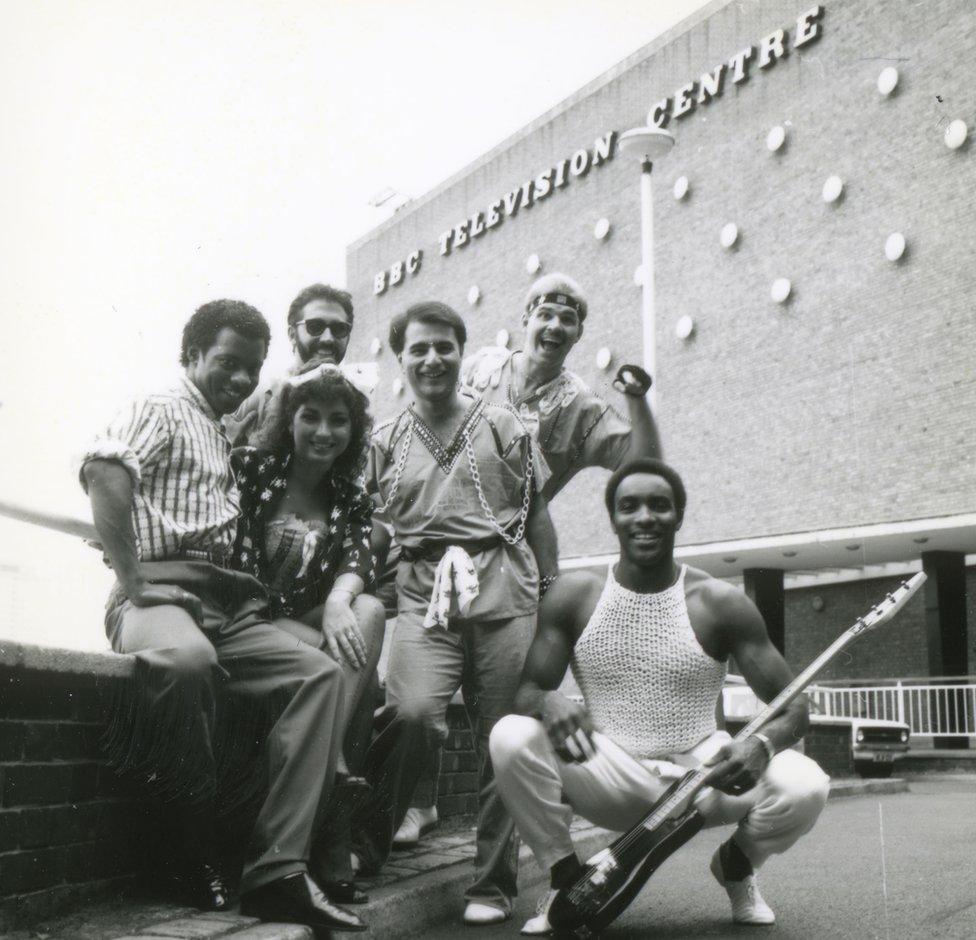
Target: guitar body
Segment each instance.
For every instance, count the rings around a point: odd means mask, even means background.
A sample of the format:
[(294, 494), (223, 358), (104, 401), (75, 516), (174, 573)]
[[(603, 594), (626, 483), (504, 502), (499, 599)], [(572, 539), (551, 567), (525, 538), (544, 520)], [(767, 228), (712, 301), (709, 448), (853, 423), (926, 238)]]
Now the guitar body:
[[(568, 934), (581, 937), (593, 936), (606, 927), (627, 907), (657, 869), (670, 855), (693, 837), (703, 827), (703, 820), (694, 808), (664, 818), (655, 828), (648, 828), (643, 821), (619, 837), (610, 845), (588, 861), (586, 871), (573, 885), (558, 892), (549, 910), (549, 920), (558, 934)], [(678, 781), (655, 805), (663, 803), (682, 782)]]

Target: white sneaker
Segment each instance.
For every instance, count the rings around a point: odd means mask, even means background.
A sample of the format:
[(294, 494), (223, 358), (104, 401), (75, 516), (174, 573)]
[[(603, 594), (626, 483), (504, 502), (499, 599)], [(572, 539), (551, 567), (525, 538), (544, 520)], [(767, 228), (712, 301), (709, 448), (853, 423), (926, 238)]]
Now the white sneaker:
[(510, 918), (510, 913), (502, 908), (490, 904), (471, 900), (467, 904), (463, 916), (464, 924), (471, 926), (483, 926), (500, 923)]
[(402, 823), (394, 836), (393, 847), (410, 847), (417, 844), (422, 836), (437, 825), (438, 817), (436, 807), (423, 808), (411, 807), (407, 811)]
[(720, 850), (716, 850), (712, 858), (710, 866), (711, 873), (724, 888), (731, 902), (733, 922), (738, 924), (755, 925), (770, 925), (775, 923), (775, 915), (759, 893), (757, 878), (755, 873), (740, 881), (729, 881), (725, 879), (720, 856)]
[(537, 936), (543, 936), (552, 934), (554, 929), (548, 919), (548, 913), (557, 894), (557, 889), (551, 889), (541, 897), (538, 902), (535, 915), (525, 922), (520, 932), (522, 935)]

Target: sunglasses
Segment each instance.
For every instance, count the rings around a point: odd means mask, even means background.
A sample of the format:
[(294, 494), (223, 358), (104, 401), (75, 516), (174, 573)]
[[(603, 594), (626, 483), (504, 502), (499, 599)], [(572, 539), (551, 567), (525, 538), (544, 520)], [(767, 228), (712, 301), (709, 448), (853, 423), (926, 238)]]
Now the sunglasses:
[(319, 318), (312, 318), (299, 321), (299, 324), (303, 325), (308, 334), (313, 337), (318, 337), (324, 334), (327, 328), (330, 330), (332, 336), (336, 339), (343, 339), (349, 336), (351, 328), (347, 322), (331, 321)]

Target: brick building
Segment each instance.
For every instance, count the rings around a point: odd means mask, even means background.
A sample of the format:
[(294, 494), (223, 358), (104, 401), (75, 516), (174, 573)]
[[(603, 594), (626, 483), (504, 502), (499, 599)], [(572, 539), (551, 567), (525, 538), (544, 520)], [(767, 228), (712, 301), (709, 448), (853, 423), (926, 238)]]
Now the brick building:
[[(970, 428), (976, 408), (971, 209), (976, 173), (967, 127), (976, 124), (976, 94), (964, 65), (976, 52), (976, 9), (965, 0), (905, 4), (896, 0), (766, 0), (745, 4), (714, 1), (354, 243), (347, 252), (347, 281), (357, 300), (357, 326), (348, 358), (380, 363), (379, 414), (391, 414), (405, 402), (385, 339), (391, 316), (414, 300), (445, 300), (466, 317), (470, 347), (519, 341), (523, 295), (538, 272), (566, 270), (588, 290), (591, 313), (568, 365), (613, 401), (610, 382), (618, 364), (641, 359), (639, 165), (616, 146), (622, 131), (649, 122), (668, 126), (677, 144), (654, 168), (657, 406), (667, 457), (687, 479), (690, 510), (679, 540), (679, 555), (721, 577), (742, 579), (794, 664), (803, 663), (905, 572), (923, 567), (931, 576), (925, 592), (886, 633), (870, 638), (836, 676), (961, 675), (976, 671), (976, 630), (967, 630), (967, 584), (976, 588), (976, 472)], [(601, 503), (603, 472), (587, 471), (552, 504), (565, 566), (606, 564), (614, 545)], [(773, 284), (789, 280), (787, 300), (773, 300)]]

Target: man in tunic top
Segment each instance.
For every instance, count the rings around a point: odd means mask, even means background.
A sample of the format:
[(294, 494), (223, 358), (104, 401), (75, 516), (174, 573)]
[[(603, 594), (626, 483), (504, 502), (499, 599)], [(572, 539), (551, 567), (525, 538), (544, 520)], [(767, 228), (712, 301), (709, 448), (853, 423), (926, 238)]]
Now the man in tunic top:
[[(498, 721), (489, 742), (499, 791), (541, 866), (550, 872), (551, 888), (521, 932), (532, 935), (551, 933), (547, 914), (557, 889), (571, 885), (583, 871), (569, 834), (574, 812), (608, 829), (625, 831), (637, 824), (672, 782), (703, 763), (711, 768), (696, 805), (706, 827), (738, 823), (735, 833), (714, 854), (710, 870), (729, 895), (736, 924), (772, 924), (775, 916), (759, 893), (755, 872), (771, 854), (784, 852), (814, 825), (827, 799), (828, 779), (814, 762), (789, 748), (807, 732), (807, 701), (800, 695), (758, 733), (738, 742), (716, 727), (715, 708), (731, 655), (760, 699), (770, 701), (792, 680), (791, 670), (769, 639), (761, 614), (743, 592), (701, 571), (674, 563), (674, 540), (685, 510), (685, 490), (678, 473), (658, 460), (630, 460), (610, 477), (605, 499), (622, 554), (604, 582), (586, 571), (566, 574), (548, 592), (540, 608), (539, 623), (516, 698), (517, 713)], [(569, 664), (584, 696), (582, 705), (556, 691)]]
[(565, 368), (566, 359), (582, 335), (589, 306), (578, 282), (559, 272), (537, 278), (526, 296), (522, 321), (525, 331), (522, 350), (510, 351), (502, 347), (484, 347), (465, 360), (462, 367), (462, 380), (484, 398), (514, 407), (541, 447), (552, 474), (543, 493), (550, 502), (581, 469), (599, 466), (613, 471), (628, 457), (660, 457), (662, 452), (657, 429), (645, 395), (648, 387), (635, 380), (622, 383), (630, 421), (625, 421), (577, 375)]
[[(543, 493), (548, 503), (585, 467), (617, 468), (627, 457), (663, 457), (656, 425), (646, 398), (648, 386), (636, 376), (637, 371), (625, 366), (616, 387), (624, 394), (630, 421), (625, 421), (575, 373), (565, 368), (565, 361), (581, 337), (589, 308), (584, 292), (576, 280), (557, 272), (538, 278), (527, 292), (522, 320), (525, 331), (522, 350), (511, 351), (502, 347), (483, 347), (462, 362), (462, 381), (487, 400), (514, 407), (541, 447), (551, 473)], [(422, 775), (404, 822), (395, 838), (396, 845), (411, 845), (436, 823), (435, 797), (440, 756), (435, 754)]]
[(341, 739), (335, 732), (341, 713), (343, 674), (330, 656), (300, 643), (268, 622), (267, 591), (253, 576), (226, 568), (234, 541), (239, 502), (229, 462), (230, 448), (219, 418), (235, 409), (255, 389), (270, 337), (266, 321), (256, 309), (238, 301), (218, 300), (198, 308), (184, 328), (181, 355), (186, 374), (173, 390), (140, 398), (125, 407), (82, 457), (81, 478), (91, 500), (95, 527), (118, 580), (107, 604), (106, 627), (114, 651), (135, 656), (136, 672), (130, 701), (115, 713), (109, 741), (113, 761), (178, 809), (178, 830), (200, 903), (218, 910), (226, 905), (226, 893), (213, 865), (213, 818), (218, 802), (218, 768), (235, 757), (221, 751), (214, 735), (217, 690), (251, 699), (274, 722), (267, 741), (268, 790), (251, 833), (241, 884), (241, 911), (265, 920), (288, 921), (334, 930), (364, 930), (359, 918), (328, 901), (306, 872), (310, 847), (333, 777)]
[[(442, 303), (418, 303), (393, 319), (389, 347), (397, 355), (413, 395), (410, 407), (375, 430), (366, 486), (376, 493), (403, 553), (397, 574), (398, 622), (391, 649), (386, 693), (404, 725), (420, 728), (422, 744), (437, 748), (446, 736), (446, 709), (462, 681), (479, 757), (479, 811), (474, 883), (467, 889), (466, 924), (492, 923), (508, 918), (516, 888), (516, 848), (511, 820), (495, 794), (486, 741), (495, 721), (510, 710), (521, 667), (534, 630), (540, 577), (552, 577), (556, 568), (545, 501), (541, 496), (549, 474), (535, 441), (512, 410), (458, 391), (458, 377), (466, 331), (459, 314)], [(411, 759), (411, 770), (398, 780), (398, 805), (413, 792), (418, 761)]]

